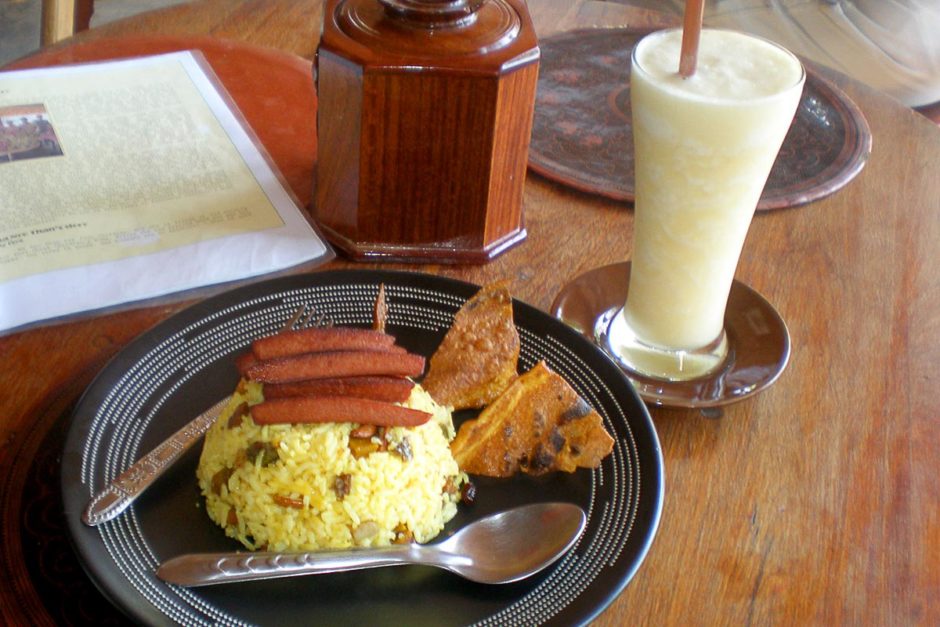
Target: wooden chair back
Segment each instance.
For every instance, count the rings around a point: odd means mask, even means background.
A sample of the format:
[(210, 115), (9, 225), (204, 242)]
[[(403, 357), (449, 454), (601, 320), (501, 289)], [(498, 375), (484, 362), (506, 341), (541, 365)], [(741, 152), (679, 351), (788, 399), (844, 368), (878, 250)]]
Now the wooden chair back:
[(41, 29), (40, 41), (42, 46), (50, 45), (69, 37), (78, 32), (89, 28), (90, 20), (94, 11), (94, 0), (42, 0)]

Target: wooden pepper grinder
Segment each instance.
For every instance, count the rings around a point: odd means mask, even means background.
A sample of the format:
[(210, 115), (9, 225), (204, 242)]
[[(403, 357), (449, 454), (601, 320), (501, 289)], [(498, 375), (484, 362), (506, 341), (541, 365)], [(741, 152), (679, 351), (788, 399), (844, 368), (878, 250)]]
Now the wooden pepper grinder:
[(353, 259), (448, 263), (483, 263), (525, 239), (522, 200), (538, 73), (539, 50), (534, 28), (523, 0), (328, 0), (315, 70), (318, 93), (318, 167), (315, 193), (317, 218), (328, 239)]

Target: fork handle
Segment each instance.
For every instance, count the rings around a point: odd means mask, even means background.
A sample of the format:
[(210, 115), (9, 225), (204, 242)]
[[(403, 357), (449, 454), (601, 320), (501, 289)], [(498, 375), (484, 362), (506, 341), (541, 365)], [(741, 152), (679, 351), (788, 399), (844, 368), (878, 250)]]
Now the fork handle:
[(198, 416), (124, 471), (105, 488), (92, 498), (82, 515), (82, 520), (86, 525), (94, 526), (113, 519), (119, 515), (209, 429), (231, 398), (226, 397)]

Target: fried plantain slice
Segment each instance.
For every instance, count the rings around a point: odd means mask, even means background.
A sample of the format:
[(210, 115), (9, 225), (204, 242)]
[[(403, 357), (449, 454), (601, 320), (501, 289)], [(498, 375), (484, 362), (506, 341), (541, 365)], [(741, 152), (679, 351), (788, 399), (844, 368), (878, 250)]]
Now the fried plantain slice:
[(572, 472), (580, 467), (595, 468), (613, 449), (613, 439), (604, 428), (601, 416), (579, 397), (564, 379), (541, 362), (516, 379), (498, 399), (483, 410), (477, 418), (463, 422), (451, 446), (451, 450), (461, 470), (470, 474), (504, 478), (521, 472), (537, 476), (552, 471)]
[(516, 377), (520, 345), (519, 335), (513, 322), (512, 300), (508, 287), (508, 281), (500, 281), (483, 287), (461, 307), (441, 344), (430, 360), (429, 372), (421, 384), (437, 403), (459, 409), (482, 407), (496, 399)]
[(385, 292), (384, 283), (380, 283), (373, 309), (373, 329), (384, 333), (387, 321), (389, 311), (385, 296)]

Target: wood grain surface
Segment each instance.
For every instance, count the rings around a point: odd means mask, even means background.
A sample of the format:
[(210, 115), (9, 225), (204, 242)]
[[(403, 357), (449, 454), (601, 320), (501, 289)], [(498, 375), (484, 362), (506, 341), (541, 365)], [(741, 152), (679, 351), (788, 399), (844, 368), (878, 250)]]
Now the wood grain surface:
[[(940, 342), (940, 129), (908, 108), (855, 82), (836, 75), (833, 80), (857, 103), (871, 126), (874, 148), (869, 162), (859, 176), (835, 195), (801, 207), (756, 216), (736, 276), (773, 302), (789, 326), (793, 348), (790, 364), (776, 385), (752, 399), (725, 408), (722, 418), (708, 419), (696, 411), (652, 409), (665, 457), (666, 497), (659, 533), (636, 577), (594, 624), (807, 624), (940, 625), (940, 471)], [(43, 603), (18, 559), (21, 513), (16, 511), (24, 470), (40, 450), (50, 417), (70, 406), (95, 371), (133, 338), (189, 303), (184, 301), (86, 318), (0, 337), (0, 377), (7, 391), (0, 398), (0, 494), (4, 502), (0, 572), (0, 622), (50, 624)], [(523, 196), (528, 240), (489, 264), (474, 266), (377, 266), (423, 270), (479, 283), (507, 277), (515, 296), (545, 310), (565, 283), (585, 270), (631, 257), (632, 213), (629, 205), (579, 193), (530, 173)], [(205, 0), (95, 28), (74, 39), (85, 42), (121, 35), (211, 35), (275, 48), (312, 59), (322, 18), (320, 0)], [(656, 15), (611, 3), (564, 0), (531, 0), (529, 4), (539, 35), (592, 26), (641, 26), (655, 23)], [(339, 259), (327, 267), (372, 267)]]

